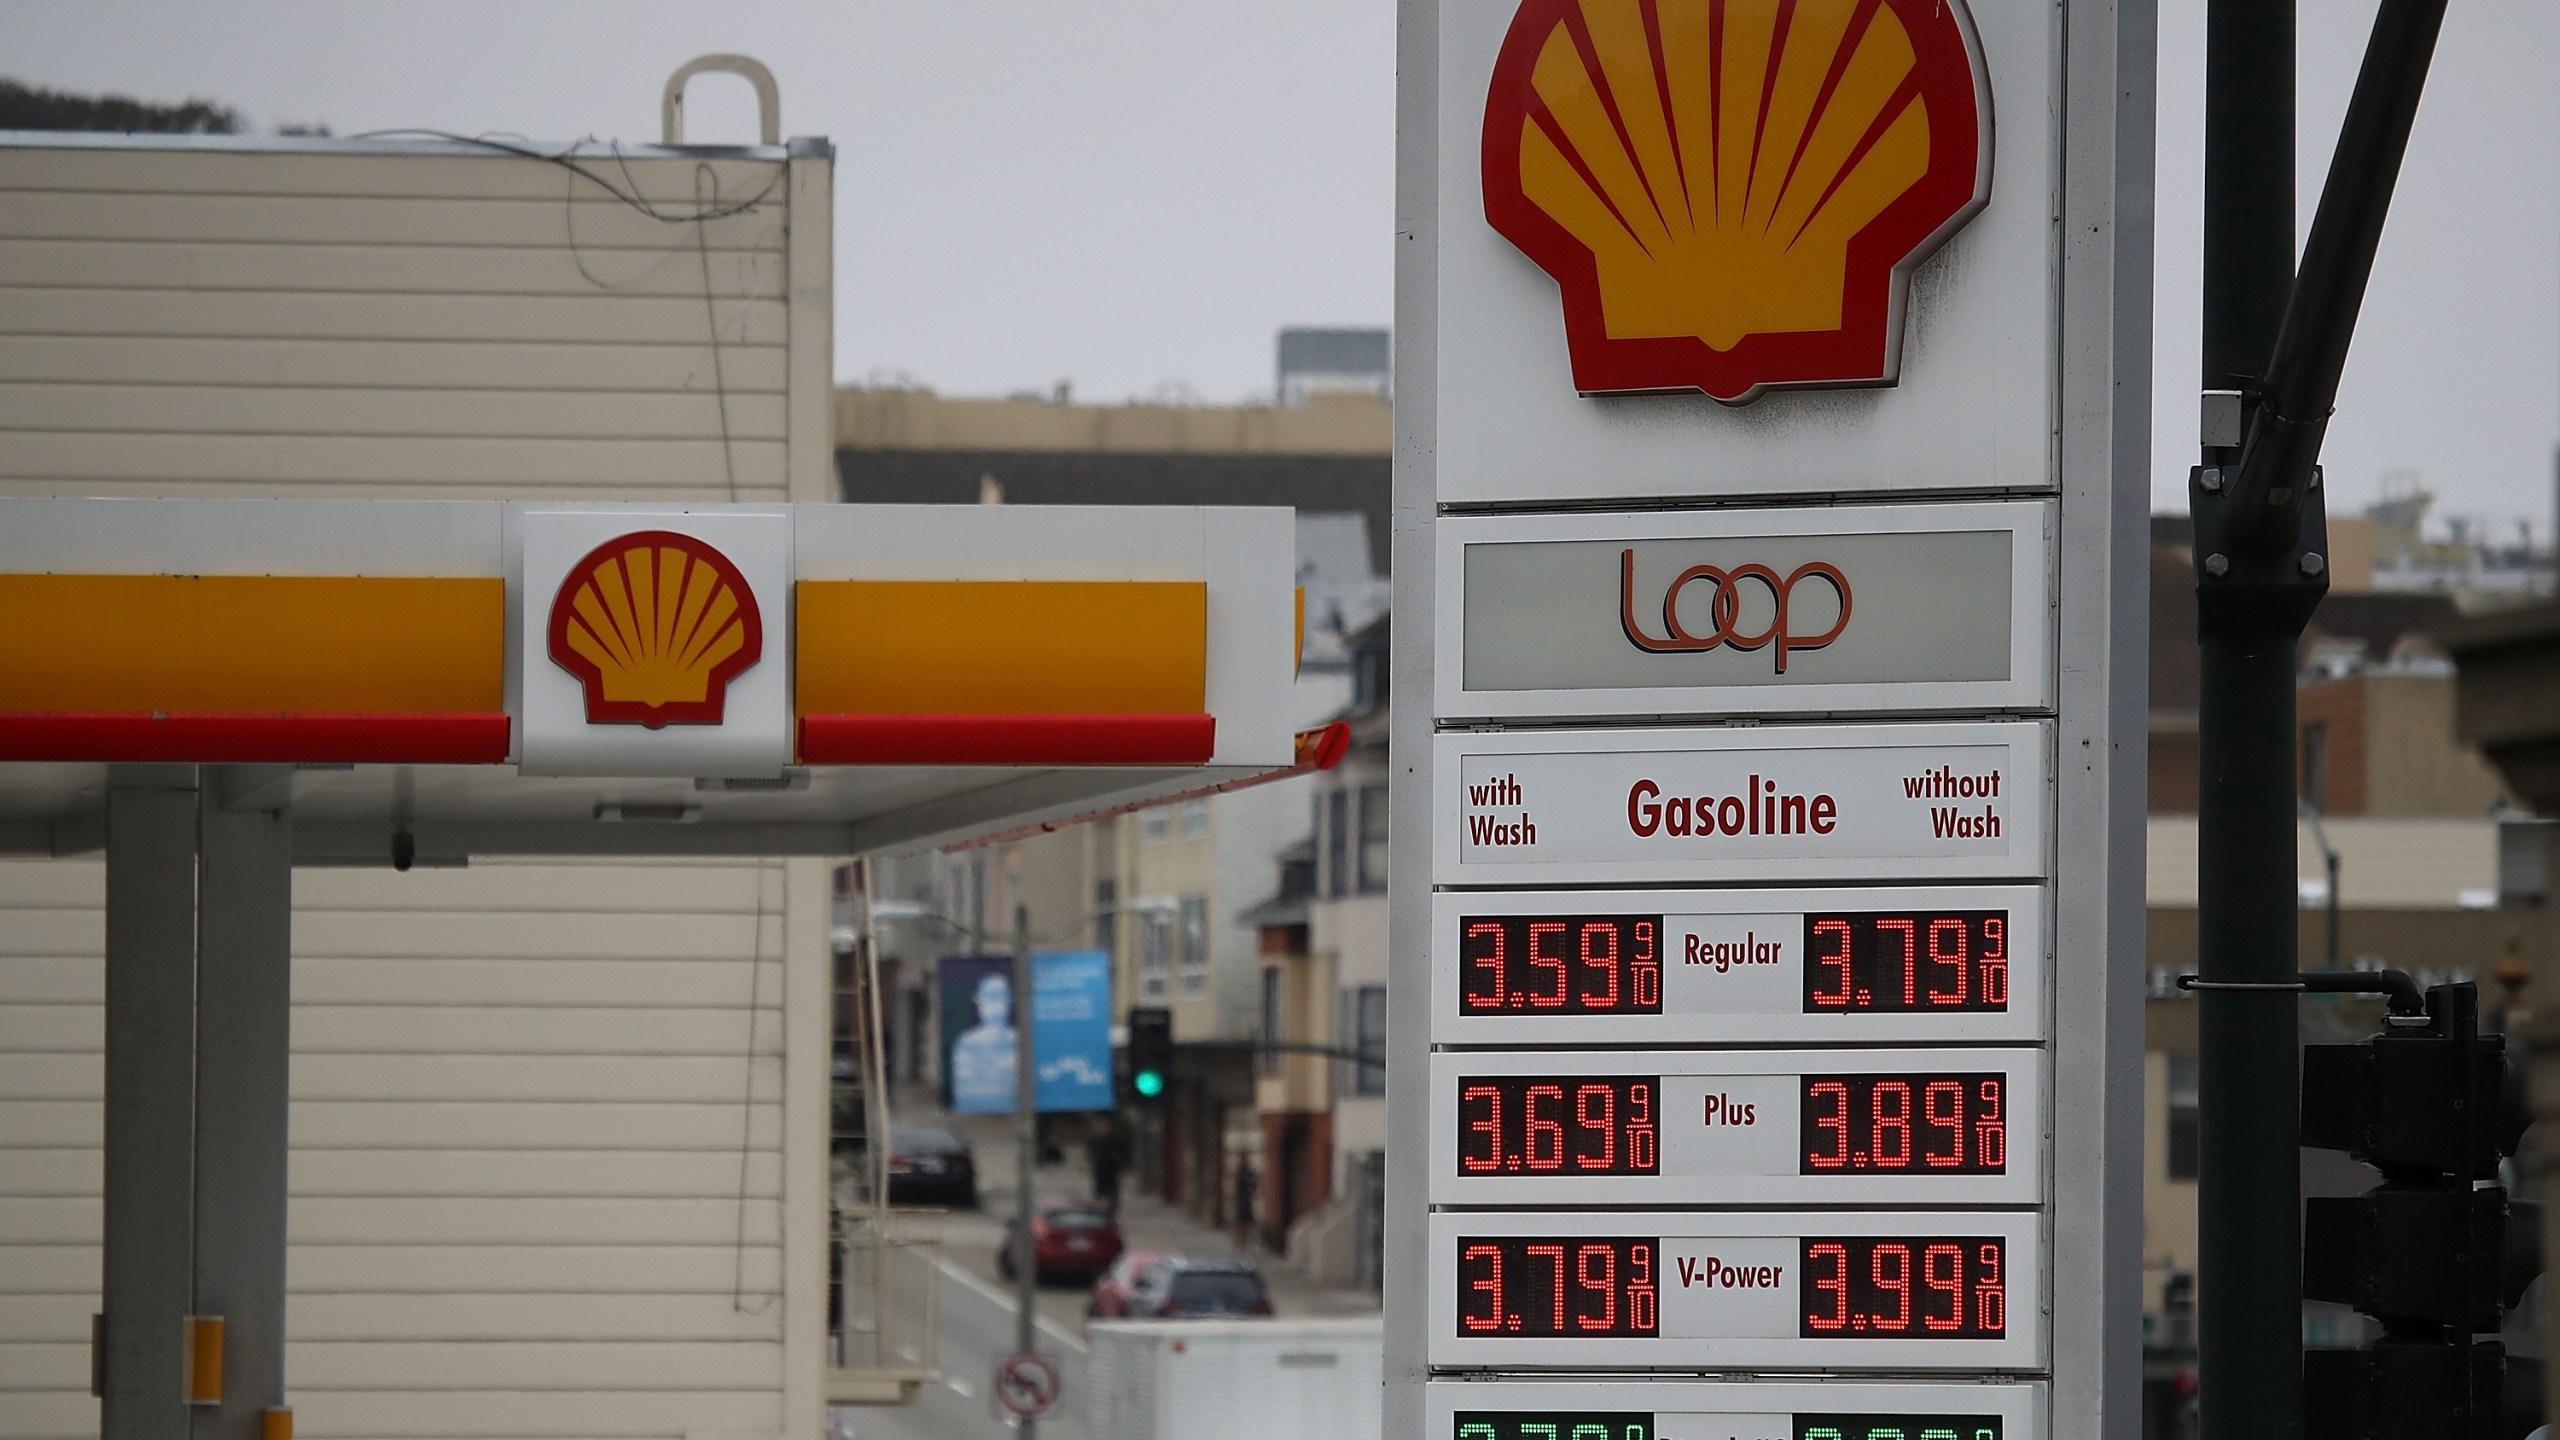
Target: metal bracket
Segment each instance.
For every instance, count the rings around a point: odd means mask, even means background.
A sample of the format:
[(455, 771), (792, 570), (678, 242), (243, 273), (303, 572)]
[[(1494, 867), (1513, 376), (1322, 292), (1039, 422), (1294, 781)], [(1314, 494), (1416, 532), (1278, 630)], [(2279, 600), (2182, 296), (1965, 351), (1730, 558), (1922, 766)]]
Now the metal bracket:
[(2234, 982), (2208, 981), (2195, 974), (2180, 975), (2175, 982), (2179, 990), (2194, 992), (2214, 991), (2235, 992), (2357, 994), (2384, 996), (2394, 1018), (2426, 1015), (2425, 999), (2412, 977), (2402, 971), (2385, 969), (2370, 971), (2328, 971), (2304, 972), (2290, 982)]

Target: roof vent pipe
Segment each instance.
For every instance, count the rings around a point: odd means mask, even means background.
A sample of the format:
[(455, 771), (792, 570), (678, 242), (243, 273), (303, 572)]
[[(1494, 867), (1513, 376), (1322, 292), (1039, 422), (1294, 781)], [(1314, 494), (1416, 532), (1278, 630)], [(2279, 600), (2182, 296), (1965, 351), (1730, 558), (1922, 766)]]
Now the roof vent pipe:
[(662, 98), (662, 140), (669, 147), (683, 145), (683, 98), (686, 85), (693, 76), (708, 72), (732, 73), (746, 78), (754, 87), (758, 101), (761, 144), (769, 146), (780, 144), (778, 88), (770, 70), (761, 62), (741, 54), (715, 53), (696, 57), (675, 71), (666, 82)]

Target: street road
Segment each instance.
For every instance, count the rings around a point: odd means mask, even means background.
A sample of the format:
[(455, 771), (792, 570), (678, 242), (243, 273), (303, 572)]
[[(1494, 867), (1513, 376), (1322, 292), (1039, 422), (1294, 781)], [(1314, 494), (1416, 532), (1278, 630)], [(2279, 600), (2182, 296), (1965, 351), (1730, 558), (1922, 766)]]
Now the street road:
[[(961, 1238), (965, 1225), (956, 1222), (942, 1262), (939, 1340), (942, 1381), (925, 1387), (912, 1407), (857, 1407), (839, 1413), (851, 1423), (850, 1440), (1008, 1440), (1015, 1428), (999, 1418), (987, 1392), (997, 1361), (1013, 1349), (1015, 1320), (1011, 1291), (998, 1285), (988, 1260), (1000, 1231), (987, 1223), (983, 1240)], [(1058, 1361), (1062, 1380), (1061, 1402), (1039, 1424), (1042, 1440), (1085, 1440), (1086, 1347), (1079, 1337), (1082, 1295), (1070, 1290), (1043, 1292), (1039, 1346)], [(1063, 1324), (1050, 1311), (1069, 1307), (1074, 1317)]]

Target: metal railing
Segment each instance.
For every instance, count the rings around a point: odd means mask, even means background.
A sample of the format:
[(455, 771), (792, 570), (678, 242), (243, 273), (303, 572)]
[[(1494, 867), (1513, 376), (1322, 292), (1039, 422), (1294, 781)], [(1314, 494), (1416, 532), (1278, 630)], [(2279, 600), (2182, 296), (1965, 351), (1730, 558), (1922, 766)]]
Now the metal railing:
[(916, 1386), (939, 1377), (938, 1338), (942, 1217), (938, 1214), (865, 1209), (838, 1212), (830, 1245), (837, 1274), (830, 1330), (827, 1399), (838, 1404), (895, 1404), (912, 1402)]

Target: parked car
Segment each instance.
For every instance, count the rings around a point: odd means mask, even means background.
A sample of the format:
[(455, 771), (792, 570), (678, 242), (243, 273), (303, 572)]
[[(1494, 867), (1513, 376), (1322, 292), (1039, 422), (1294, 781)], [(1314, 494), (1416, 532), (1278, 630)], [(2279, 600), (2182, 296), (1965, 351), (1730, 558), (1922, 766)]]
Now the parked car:
[(1128, 1314), (1127, 1304), (1139, 1275), (1164, 1257), (1157, 1251), (1125, 1251), (1095, 1280), (1088, 1306), (1088, 1316), (1092, 1318), (1122, 1318)]
[(1274, 1311), (1260, 1273), (1250, 1259), (1165, 1256), (1137, 1274), (1123, 1313), (1125, 1318), (1236, 1318), (1272, 1316)]
[(891, 1125), (888, 1164), (888, 1198), (892, 1204), (938, 1204), (968, 1209), (978, 1206), (978, 1192), (974, 1161), (966, 1142), (949, 1130), (935, 1125)]
[[(1037, 1278), (1044, 1282), (1066, 1276), (1088, 1279), (1110, 1267), (1123, 1251), (1123, 1235), (1117, 1222), (1101, 1202), (1086, 1199), (1060, 1200), (1038, 1201), (1032, 1221), (1033, 1248)], [(997, 1254), (998, 1270), (1007, 1279), (1016, 1278), (1015, 1247), (1017, 1221), (1008, 1220), (1004, 1239)]]

